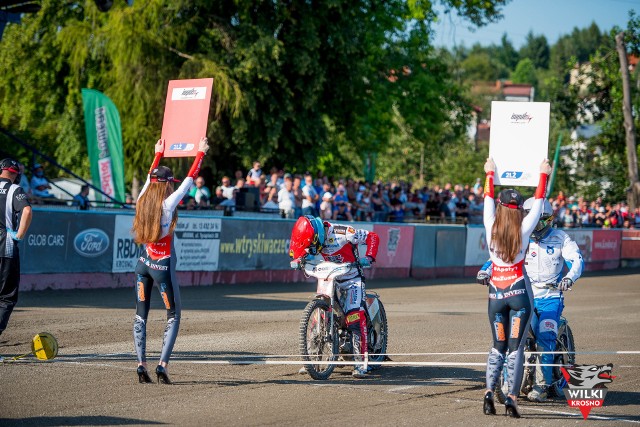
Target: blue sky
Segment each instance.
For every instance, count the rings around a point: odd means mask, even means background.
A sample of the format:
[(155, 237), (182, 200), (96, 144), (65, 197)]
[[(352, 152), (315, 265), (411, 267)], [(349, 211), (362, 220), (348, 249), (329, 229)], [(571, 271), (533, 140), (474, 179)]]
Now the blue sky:
[(455, 15), (451, 16), (440, 13), (440, 22), (434, 26), (435, 33), (433, 40), (436, 46), (444, 46), (450, 48), (456, 45), (463, 45), (470, 47), (477, 42), (482, 45), (499, 44), (502, 35), (505, 31), (516, 49), (520, 48), (523, 44), (527, 34), (531, 29), (536, 35), (541, 34), (546, 36), (549, 43), (554, 44), (560, 36), (571, 32), (574, 27), (583, 28), (589, 26), (594, 20), (601, 30), (609, 31), (615, 24), (625, 29), (628, 19), (628, 11), (633, 9), (640, 15), (640, 0), (513, 0), (502, 9), (503, 18), (499, 21), (478, 29), (473, 32), (468, 29), (471, 25), (466, 21)]

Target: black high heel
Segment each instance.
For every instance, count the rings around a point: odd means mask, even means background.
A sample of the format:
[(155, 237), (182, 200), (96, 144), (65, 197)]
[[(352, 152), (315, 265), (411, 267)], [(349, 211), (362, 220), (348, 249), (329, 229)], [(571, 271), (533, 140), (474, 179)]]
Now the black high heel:
[(172, 384), (171, 380), (169, 378), (168, 374), (166, 370), (163, 366), (159, 365), (156, 368), (156, 372), (158, 383), (168, 384)]
[(483, 411), (485, 415), (495, 415), (496, 411), (494, 403), (493, 394), (491, 391), (487, 391), (484, 397), (483, 407)]
[(140, 383), (153, 383), (153, 382), (148, 373), (148, 372), (144, 366), (140, 365), (137, 369), (137, 373), (138, 377)]
[(511, 417), (516, 418), (520, 418), (521, 416), (518, 410), (517, 404), (516, 403), (511, 397), (507, 397), (505, 400), (505, 415), (509, 415)]

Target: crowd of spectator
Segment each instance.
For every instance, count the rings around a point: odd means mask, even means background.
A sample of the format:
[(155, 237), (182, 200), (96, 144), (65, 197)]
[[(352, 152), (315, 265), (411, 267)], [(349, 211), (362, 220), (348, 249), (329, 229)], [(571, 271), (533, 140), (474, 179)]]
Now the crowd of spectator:
[[(399, 181), (370, 183), (346, 178), (331, 178), (320, 173), (315, 176), (308, 172), (303, 175), (292, 175), (274, 167), (267, 173), (262, 170), (260, 162), (254, 162), (246, 177), (240, 170), (235, 173), (235, 183), (227, 176), (223, 177), (212, 198), (196, 200), (193, 196), (187, 198), (182, 205), (188, 209), (197, 208), (219, 208), (258, 209), (264, 212), (277, 212), (284, 218), (296, 218), (302, 215), (315, 215), (327, 220), (348, 221), (457, 223), (462, 224), (482, 224), (484, 204), (482, 180), (478, 177), (472, 185), (452, 184), (416, 187), (410, 182)], [(621, 228), (640, 228), (640, 209), (630, 213), (624, 202), (604, 205), (601, 199), (589, 202), (582, 198), (566, 197), (561, 192), (549, 199), (554, 209), (556, 226), (566, 228), (580, 227)], [(243, 193), (254, 194), (253, 199), (243, 195), (242, 203), (238, 200)]]
[[(223, 209), (231, 212), (235, 209), (255, 210), (277, 213), (284, 218), (296, 218), (302, 215), (313, 215), (329, 220), (341, 221), (414, 222), (481, 224), (484, 206), (482, 181), (478, 177), (473, 185), (451, 184), (415, 187), (409, 182), (399, 181), (370, 183), (346, 178), (330, 178), (320, 173), (315, 176), (308, 172), (303, 175), (293, 175), (273, 167), (267, 174), (262, 170), (260, 162), (256, 161), (246, 175), (240, 170), (235, 172), (233, 180), (228, 176), (223, 177), (212, 192), (203, 176), (199, 176), (181, 204), (181, 209)], [(574, 196), (566, 197), (561, 191), (549, 198), (554, 210), (554, 226), (561, 228), (595, 227), (600, 228), (640, 228), (640, 207), (631, 212), (625, 202), (606, 203), (600, 198), (590, 201)], [(49, 193), (51, 187), (41, 164), (34, 164), (31, 180), (26, 175), (24, 166), (20, 164), (19, 184), (34, 203), (62, 202)], [(84, 185), (71, 203), (81, 209), (89, 209), (88, 186)], [(127, 206), (132, 207), (134, 202), (132, 196), (127, 194)]]

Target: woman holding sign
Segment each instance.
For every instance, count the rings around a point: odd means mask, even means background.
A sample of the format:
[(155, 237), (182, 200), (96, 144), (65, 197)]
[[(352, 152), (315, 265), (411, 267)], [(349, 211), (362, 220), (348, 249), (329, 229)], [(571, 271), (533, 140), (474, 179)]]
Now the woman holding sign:
[(483, 405), (483, 412), (488, 415), (496, 413), (493, 398), (493, 391), (506, 359), (507, 364), (509, 393), (505, 403), (505, 411), (512, 417), (519, 418), (517, 399), (522, 378), (524, 357), (523, 345), (533, 305), (531, 287), (527, 277), (522, 270), (530, 236), (538, 222), (543, 206), (547, 180), (551, 167), (546, 159), (540, 164), (540, 178), (535, 194), (535, 199), (529, 214), (525, 216), (523, 209), (524, 200), (520, 193), (513, 189), (504, 189), (498, 194), (497, 207), (494, 201), (494, 189), (493, 180), (496, 167), (493, 159), (488, 158), (484, 167), (486, 174), (484, 193), (484, 223), (487, 242), (493, 267), (491, 280), (487, 283), (489, 287), (489, 299), (488, 310), (493, 338), (493, 346), (488, 355), (486, 378), (486, 389)]
[(171, 251), (171, 240), (177, 220), (176, 208), (192, 185), (199, 172), (203, 158), (209, 148), (207, 138), (201, 138), (198, 152), (188, 175), (175, 192), (174, 183), (180, 181), (175, 179), (171, 170), (167, 167), (158, 165), (164, 154), (165, 140), (159, 140), (155, 147), (155, 157), (145, 184), (137, 201), (133, 229), (136, 243), (145, 245), (145, 249), (136, 266), (136, 314), (133, 327), (134, 342), (138, 360), (137, 372), (140, 383), (148, 383), (152, 382), (147, 371), (146, 356), (146, 322), (150, 307), (150, 295), (153, 282), (158, 285), (167, 313), (167, 324), (165, 329), (161, 355), (156, 371), (158, 382), (171, 384), (167, 371), (167, 365), (178, 333), (181, 313), (179, 287), (173, 276), (173, 266), (176, 260)]

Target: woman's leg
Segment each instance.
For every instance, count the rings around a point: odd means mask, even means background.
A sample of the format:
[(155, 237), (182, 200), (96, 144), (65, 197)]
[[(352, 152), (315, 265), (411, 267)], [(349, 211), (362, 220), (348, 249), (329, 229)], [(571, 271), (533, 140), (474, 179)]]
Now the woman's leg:
[(531, 292), (525, 294), (519, 295), (508, 299), (511, 310), (509, 314), (509, 319), (510, 323), (508, 344), (509, 354), (507, 358), (507, 365), (509, 392), (510, 397), (515, 400), (519, 394), (521, 385), (524, 368), (524, 346), (531, 316), (532, 308)]
[(176, 262), (172, 262), (170, 258), (157, 262), (163, 266), (166, 266), (166, 270), (156, 272), (154, 279), (157, 284), (164, 304), (167, 311), (167, 323), (165, 328), (161, 355), (159, 364), (164, 367), (168, 364), (178, 333), (180, 324), (181, 310), (179, 287), (176, 280), (173, 267)]
[(153, 281), (146, 271), (146, 266), (139, 262), (136, 268), (136, 283), (135, 287), (136, 299), (136, 313), (133, 324), (133, 335), (135, 348), (139, 365), (146, 367), (146, 323), (150, 307), (150, 293)]
[(488, 355), (486, 373), (486, 391), (493, 391), (502, 371), (508, 344), (506, 334), (508, 330), (508, 315), (509, 309), (503, 301), (505, 300), (489, 299), (488, 311), (493, 340), (493, 345)]

